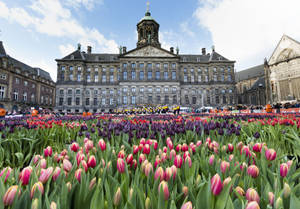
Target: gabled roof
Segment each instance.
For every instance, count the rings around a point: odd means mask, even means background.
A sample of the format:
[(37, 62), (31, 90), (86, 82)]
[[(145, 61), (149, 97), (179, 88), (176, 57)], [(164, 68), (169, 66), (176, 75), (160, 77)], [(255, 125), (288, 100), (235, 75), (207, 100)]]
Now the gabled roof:
[[(135, 48), (125, 53), (120, 55), (120, 57), (129, 57), (133, 56), (135, 57), (139, 57), (138, 52), (139, 50), (141, 53), (145, 53), (143, 52), (148, 49), (151, 50), (152, 47), (153, 52), (156, 52), (151, 56), (151, 55), (150, 53), (148, 57), (151, 57), (153, 56), (158, 57), (158, 54), (155, 54), (158, 52), (160, 52), (164, 54), (165, 56), (167, 55), (169, 57), (178, 58), (178, 55), (170, 52), (170, 51), (167, 50), (160, 47), (155, 46), (150, 43), (144, 46)], [(140, 57), (145, 56), (147, 55), (141, 55), (142, 56)]]
[(79, 49), (75, 51), (68, 55), (61, 59), (64, 60), (85, 60), (85, 57), (83, 51), (82, 53)]
[(210, 53), (204, 55), (202, 54), (197, 55), (195, 54), (181, 54), (180, 57), (180, 61), (183, 62), (207, 62), (222, 61), (226, 61), (233, 62), (224, 57), (218, 53), (214, 51), (210, 54)]
[(3, 56), (7, 56), (6, 52), (4, 48), (3, 43), (4, 42), (0, 41), (0, 57)]
[(264, 65), (262, 65), (264, 64), (260, 65), (244, 70), (237, 72), (236, 71), (235, 77), (235, 81), (238, 82), (240, 81), (254, 78), (264, 76), (265, 72), (264, 71)]
[(261, 77), (253, 84), (249, 90), (255, 90), (259, 88), (265, 88), (265, 77), (263, 77), (265, 76)]

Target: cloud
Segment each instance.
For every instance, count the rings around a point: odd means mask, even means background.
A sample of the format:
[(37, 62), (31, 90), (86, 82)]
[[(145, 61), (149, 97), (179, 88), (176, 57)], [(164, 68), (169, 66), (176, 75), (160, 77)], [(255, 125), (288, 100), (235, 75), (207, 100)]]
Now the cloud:
[(299, 7), (300, 9), (300, 0), (294, 0), (218, 0), (214, 1), (210, 0), (199, 0), (199, 6), (194, 15), (200, 26), (206, 28), (211, 34), (216, 50), (228, 58), (237, 61), (236, 66), (238, 70), (263, 63), (264, 57), (269, 57), (283, 34), (286, 34), (296, 39), (300, 40), (300, 31), (297, 26), (300, 18)]
[(65, 4), (72, 7), (76, 9), (78, 9), (83, 5), (86, 9), (91, 10), (95, 7), (96, 4), (103, 4), (103, 1), (105, 0), (65, 0), (64, 3)]
[(186, 35), (191, 36), (189, 37), (194, 37), (195, 35), (195, 34), (189, 27), (189, 26), (188, 22), (184, 22), (180, 24), (180, 28), (182, 32)]
[(73, 52), (74, 50), (75, 52), (76, 47), (75, 49), (74, 45), (68, 44), (66, 45), (61, 45), (59, 46), (59, 50), (61, 54), (62, 57), (66, 56)]

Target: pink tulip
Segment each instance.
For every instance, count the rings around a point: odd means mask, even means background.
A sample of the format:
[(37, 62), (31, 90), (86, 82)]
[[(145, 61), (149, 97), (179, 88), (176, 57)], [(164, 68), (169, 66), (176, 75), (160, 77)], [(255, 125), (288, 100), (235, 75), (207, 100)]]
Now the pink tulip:
[(161, 162), (160, 158), (158, 156), (155, 160), (154, 167), (156, 168)]
[(176, 152), (180, 152), (181, 150), (181, 144), (178, 144), (176, 147)]
[(232, 178), (231, 180), (231, 177), (226, 177), (228, 178), (224, 179), (223, 183), (223, 187), (224, 187), (231, 182)]
[(140, 141), (140, 144), (145, 145), (146, 143), (145, 137), (144, 139), (143, 137)]
[(73, 142), (70, 147), (70, 148), (73, 152), (77, 152), (80, 148), (78, 143), (74, 142)]
[(173, 148), (170, 152), (169, 158), (171, 159), (169, 160), (174, 160), (172, 159), (176, 156), (176, 152)]
[(211, 190), (214, 195), (216, 195), (220, 194), (223, 188), (223, 183), (222, 185), (221, 179), (219, 175), (220, 174), (215, 174), (211, 179)]
[(272, 207), (274, 203), (274, 194), (271, 192), (268, 193), (269, 203)]
[(52, 147), (51, 146), (47, 146), (46, 150), (45, 148), (44, 151), (44, 155), (45, 157), (52, 156)]
[(237, 145), (237, 149), (241, 151), (241, 149), (242, 149), (244, 145), (243, 142), (239, 142)]
[(117, 163), (117, 168), (120, 173), (124, 173), (125, 171), (125, 163), (123, 159), (122, 158), (118, 158)]
[(80, 163), (80, 164), (84, 169), (86, 173), (88, 170), (88, 165), (85, 160), (82, 160)]
[(187, 202), (186, 203), (182, 205), (181, 209), (192, 209), (193, 208), (192, 203), (191, 201)]
[(44, 184), (47, 182), (53, 171), (53, 167), (50, 167), (46, 169), (41, 169), (41, 173), (39, 179), (39, 181), (43, 183)]
[(177, 172), (177, 167), (174, 165), (171, 166), (172, 172), (173, 180), (175, 180)]
[(38, 163), (39, 160), (43, 158), (42, 157), (41, 155), (35, 155), (33, 159), (33, 163), (35, 164)]
[(52, 179), (54, 180), (52, 181), (56, 181), (60, 174), (61, 170), (61, 168), (60, 167), (56, 167), (53, 173)]
[(150, 148), (149, 144), (145, 144), (143, 148), (143, 153), (147, 155), (150, 154)]
[(280, 166), (280, 173), (281, 177), (286, 177), (286, 176), (288, 172), (289, 168), (287, 163), (282, 163)]
[(227, 149), (228, 152), (232, 153), (234, 149), (234, 146), (232, 144), (228, 144)]
[(47, 166), (47, 163), (45, 159), (41, 159), (39, 163), (40, 167), (40, 168), (44, 168), (44, 170)]
[(253, 178), (254, 178), (258, 177), (259, 173), (259, 170), (257, 166), (256, 165), (252, 165), (248, 167), (247, 171), (248, 175), (249, 175)]
[(84, 145), (85, 149), (88, 151), (92, 149), (93, 147), (93, 141), (89, 140), (87, 140)]
[(92, 168), (96, 167), (96, 159), (94, 155), (91, 155), (89, 158), (87, 163), (88, 167)]
[(262, 148), (262, 144), (260, 143), (256, 143), (252, 148), (254, 152), (260, 153)]
[(172, 168), (171, 167), (167, 167), (165, 171), (165, 180), (168, 181), (172, 176)]
[(5, 174), (4, 184), (6, 182), (10, 175), (12, 171), (13, 170), (9, 167), (4, 168), (1, 172), (0, 175), (1, 178), (5, 173), (6, 175)]
[(169, 199), (169, 193), (168, 186), (166, 181), (163, 181), (159, 184), (158, 189), (158, 193), (160, 193), (161, 189), (164, 195), (164, 199), (167, 200)]
[(158, 146), (158, 143), (155, 139), (153, 142), (153, 146), (154, 150), (157, 150)]
[(198, 140), (200, 141), (197, 141), (196, 146), (199, 147), (202, 145), (202, 141)]
[(216, 156), (212, 155), (209, 157), (209, 164), (212, 165), (213, 165), (215, 157)]
[(233, 160), (234, 156), (232, 153), (230, 156), (229, 154), (229, 161), (231, 162)]
[(132, 163), (131, 164), (131, 168), (136, 169), (137, 167), (137, 163), (136, 159), (133, 159)]
[(72, 165), (70, 161), (66, 159), (64, 159), (63, 162), (63, 169), (67, 172), (68, 172), (72, 169)]
[(119, 186), (114, 196), (114, 198), (113, 202), (115, 206), (119, 206), (119, 205), (121, 201), (122, 195), (120, 187)]
[(103, 151), (106, 150), (106, 144), (104, 140), (102, 139), (100, 139), (98, 143), (98, 147)]
[(220, 169), (223, 174), (227, 171), (228, 168), (229, 170), (230, 164), (231, 163), (224, 161), (222, 161), (220, 165)]
[(165, 175), (165, 173), (162, 167), (158, 167), (156, 171), (154, 176), (155, 180), (159, 178), (161, 182), (163, 179), (164, 181)]
[(82, 169), (80, 168), (76, 170), (74, 176), (75, 174), (75, 177), (78, 181), (79, 183), (81, 181), (81, 177)]
[(180, 155), (176, 155), (176, 156), (174, 160), (174, 164), (177, 168), (181, 168), (182, 164), (182, 160), (183, 161)]
[(19, 176), (19, 178), (22, 183), (22, 185), (28, 185), (32, 171), (32, 167), (30, 166), (26, 167), (21, 171), (21, 172)]
[(133, 155), (137, 154), (139, 151), (139, 147), (135, 145), (133, 145)]
[(287, 163), (289, 170), (290, 168), (293, 163), (292, 159), (291, 161), (290, 159)]
[(31, 196), (30, 194), (31, 198), (32, 199), (35, 193), (36, 189), (38, 189), (38, 191), (42, 194), (44, 194), (44, 188), (42, 182), (39, 181), (35, 183), (32, 187), (31, 192)]
[(185, 160), (185, 158), (189, 156), (190, 158), (190, 153), (187, 151), (185, 151), (183, 155), (183, 159)]
[(85, 155), (83, 153), (79, 152), (76, 154), (76, 159), (78, 167), (79, 166), (81, 161), (85, 159)]
[(239, 186), (238, 185), (235, 189), (236, 192), (242, 196), (246, 195), (245, 194), (244, 190)]
[(243, 146), (243, 149), (242, 147), (240, 154), (241, 152), (241, 155), (245, 154), (248, 158), (249, 156), (250, 158), (251, 154), (250, 150), (248, 146)]
[(129, 154), (126, 159), (126, 163), (129, 164), (131, 164), (133, 160), (133, 155), (131, 154)]
[(181, 151), (185, 152), (188, 151), (188, 147), (187, 144), (184, 143), (181, 148)]
[(145, 167), (148, 163), (148, 162), (147, 158), (146, 160), (142, 162), (141, 167), (141, 169), (144, 173), (145, 171)]
[(140, 154), (139, 157), (139, 163), (141, 164), (146, 160), (146, 156), (144, 154)]
[(185, 162), (186, 165), (187, 163), (190, 169), (192, 166), (192, 161), (190, 157), (188, 156), (186, 157), (184, 162)]
[(247, 198), (248, 202), (255, 201), (258, 203), (260, 202), (260, 198), (256, 190), (252, 188), (249, 188), (246, 193), (246, 200)]
[(271, 161), (275, 160), (276, 156), (276, 151), (273, 149), (267, 149), (265, 152), (265, 156), (267, 160)]
[(149, 161), (145, 166), (145, 175), (148, 177), (150, 174), (150, 172), (153, 172), (153, 167), (151, 163)]
[(167, 160), (167, 154), (166, 153), (162, 153), (161, 156), (161, 161), (163, 162)]
[(260, 209), (259, 204), (255, 201), (250, 201), (252, 202), (248, 202), (248, 204), (247, 204), (245, 209)]
[(118, 158), (120, 158), (124, 159), (125, 157), (125, 152), (122, 148), (122, 150), (120, 150), (118, 154)]
[(171, 150), (173, 149), (173, 144), (171, 140), (168, 144), (167, 142), (167, 145), (170, 151)]
[[(5, 194), (4, 194), (3, 198), (3, 202), (4, 206), (8, 206), (12, 205), (16, 194), (18, 190), (18, 186), (16, 185), (12, 185), (14, 186), (9, 187)], [(19, 196), (21, 193), (20, 188), (19, 190)]]

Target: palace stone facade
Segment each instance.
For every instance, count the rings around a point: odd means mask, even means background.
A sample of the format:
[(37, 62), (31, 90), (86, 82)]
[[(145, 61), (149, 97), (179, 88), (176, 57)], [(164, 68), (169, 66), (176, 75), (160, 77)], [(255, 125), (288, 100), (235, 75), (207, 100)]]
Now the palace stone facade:
[(195, 55), (187, 54), (179, 54), (179, 49), (171, 47), (169, 50), (162, 49), (159, 40), (159, 25), (151, 16), (148, 10), (145, 15), (137, 25), (138, 39), (137, 46), (134, 50), (127, 51), (126, 47), (120, 47), (120, 54), (93, 53), (92, 49), (89, 45), (85, 53), (79, 44), (76, 51), (61, 59), (57, 59), (56, 110), (66, 112), (78, 112), (88, 111), (93, 112), (108, 111), (109, 109), (124, 108), (132, 108), (150, 105), (167, 105), (171, 106), (176, 105), (180, 105), (186, 107), (198, 108), (204, 106), (222, 107), (235, 104), (236, 93), (234, 75), (234, 62), (227, 59), (216, 52), (213, 47), (211, 53), (207, 53), (205, 48), (202, 49), (202, 54)]

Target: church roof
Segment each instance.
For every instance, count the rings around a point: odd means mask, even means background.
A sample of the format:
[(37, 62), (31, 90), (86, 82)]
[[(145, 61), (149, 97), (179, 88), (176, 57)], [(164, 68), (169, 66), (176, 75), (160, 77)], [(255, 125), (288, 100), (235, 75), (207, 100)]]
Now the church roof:
[(265, 88), (265, 77), (263, 77), (265, 76), (261, 77), (251, 86), (250, 90), (255, 90), (259, 88)]
[(238, 82), (244, 80), (250, 79), (258, 77), (260, 77), (264, 76), (265, 72), (264, 71), (264, 65), (262, 65), (264, 64), (260, 65), (244, 70), (237, 72), (236, 71), (235, 78), (236, 82)]

